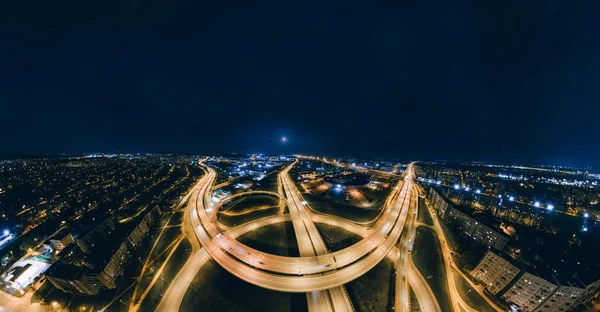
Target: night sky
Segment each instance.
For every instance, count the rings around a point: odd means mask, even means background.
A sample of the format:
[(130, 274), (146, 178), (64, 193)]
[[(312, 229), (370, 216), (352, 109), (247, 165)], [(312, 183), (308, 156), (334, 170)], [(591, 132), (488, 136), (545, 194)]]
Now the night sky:
[(600, 167), (600, 1), (441, 1), (413, 1), (366, 2), (341, 1), (337, 3), (276, 1), (271, 3), (212, 1), (88, 1), (4, 1), (0, 8), (0, 106), (0, 154), (108, 152), (177, 152), (200, 153), (231, 152), (298, 152), (321, 155), (378, 156), (414, 159), (487, 161), (499, 163), (564, 164)]

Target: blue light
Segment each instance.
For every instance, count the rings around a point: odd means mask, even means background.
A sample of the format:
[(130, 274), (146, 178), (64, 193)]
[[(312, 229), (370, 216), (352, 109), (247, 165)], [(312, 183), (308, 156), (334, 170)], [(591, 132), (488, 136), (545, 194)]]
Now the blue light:
[(583, 231), (586, 232), (588, 231), (588, 228), (587, 227), (583, 227)]
[(589, 213), (585, 213), (584, 216), (584, 218), (588, 218), (589, 217)]
[(547, 207), (548, 210), (553, 210), (554, 208), (555, 207), (551, 204), (548, 204)]
[(475, 192), (478, 194), (481, 194), (481, 190), (479, 189), (478, 188)]
[(454, 189), (458, 190), (459, 188), (460, 190), (460, 185), (459, 184), (455, 184), (454, 187)]
[(512, 196), (510, 196), (509, 199), (510, 201), (514, 201), (516, 199)]
[(9, 230), (5, 229), (3, 232), (4, 235), (9, 235), (10, 231), (9, 233)]
[(534, 206), (539, 208), (541, 205), (542, 204), (538, 201), (536, 201), (535, 203), (534, 201)]

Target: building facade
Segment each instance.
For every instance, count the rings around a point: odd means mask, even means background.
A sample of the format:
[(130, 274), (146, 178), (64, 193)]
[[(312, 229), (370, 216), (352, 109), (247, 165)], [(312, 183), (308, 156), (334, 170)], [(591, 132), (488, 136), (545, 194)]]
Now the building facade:
[(558, 312), (567, 311), (578, 303), (578, 299), (585, 294), (586, 290), (578, 287), (563, 286), (559, 286), (553, 294), (546, 301), (539, 305), (536, 311), (545, 312)]
[(520, 270), (505, 259), (489, 250), (470, 274), (476, 280), (482, 284), (490, 293), (495, 295), (503, 289), (519, 274)]
[(558, 286), (542, 278), (527, 272), (525, 272), (501, 297), (504, 300), (510, 304), (516, 306), (521, 311), (527, 312), (530, 311), (534, 311), (545, 301), (552, 296), (553, 292), (557, 289)]
[(461, 235), (467, 237), (471, 243), (491, 247), (502, 251), (506, 247), (509, 238), (504, 234), (493, 229), (467, 214), (458, 209), (443, 196), (432, 187), (431, 186), (427, 198), (430, 204), (436, 211), (438, 215), (444, 222), (454, 224), (458, 226)]

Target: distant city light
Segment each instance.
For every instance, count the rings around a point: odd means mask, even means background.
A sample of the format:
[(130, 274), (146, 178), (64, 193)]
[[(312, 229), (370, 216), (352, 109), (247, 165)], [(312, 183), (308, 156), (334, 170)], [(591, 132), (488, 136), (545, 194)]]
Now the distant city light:
[(460, 189), (460, 185), (459, 184), (455, 184), (454, 187), (456, 190)]
[(282, 142), (285, 142), (283, 143), (287, 142), (287, 138), (286, 137), (282, 137), (281, 141), (282, 139)]
[(514, 201), (515, 200), (514, 196), (510, 196), (509, 199), (510, 201)]
[(10, 231), (9, 233), (9, 229), (8, 231), (7, 229), (3, 231), (4, 236), (5, 235), (9, 235)]
[(586, 232), (588, 231), (588, 228), (587, 227), (583, 227), (583, 231)]
[(470, 191), (470, 188), (467, 186), (465, 189), (465, 191)]
[(538, 201), (536, 201), (535, 203), (534, 201), (534, 206), (539, 208), (541, 205), (542, 204)]
[(553, 210), (554, 208), (555, 207), (551, 204), (548, 204), (547, 207), (548, 210)]
[(476, 189), (476, 191), (474, 191), (478, 194), (481, 194), (481, 190), (480, 189)]
[(584, 216), (584, 218), (588, 218), (589, 217), (589, 213), (585, 213)]
[(502, 195), (500, 194), (497, 196), (500, 198), (502, 198)]
[(441, 181), (437, 181), (436, 184), (441, 185)]

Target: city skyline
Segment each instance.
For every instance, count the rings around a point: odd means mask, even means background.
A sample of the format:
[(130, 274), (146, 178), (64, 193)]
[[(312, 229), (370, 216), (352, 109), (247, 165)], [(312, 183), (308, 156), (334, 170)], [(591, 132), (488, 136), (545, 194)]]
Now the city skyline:
[(600, 234), (600, 175), (574, 169), (463, 163), (407, 162), (380, 159), (294, 155), (232, 154), (215, 156), (168, 154), (91, 154), (0, 161), (0, 306), (14, 312), (95, 310), (140, 311), (246, 310), (260, 311), (267, 307), (290, 311), (475, 311), (596, 311), (599, 305), (600, 271), (593, 251)]

